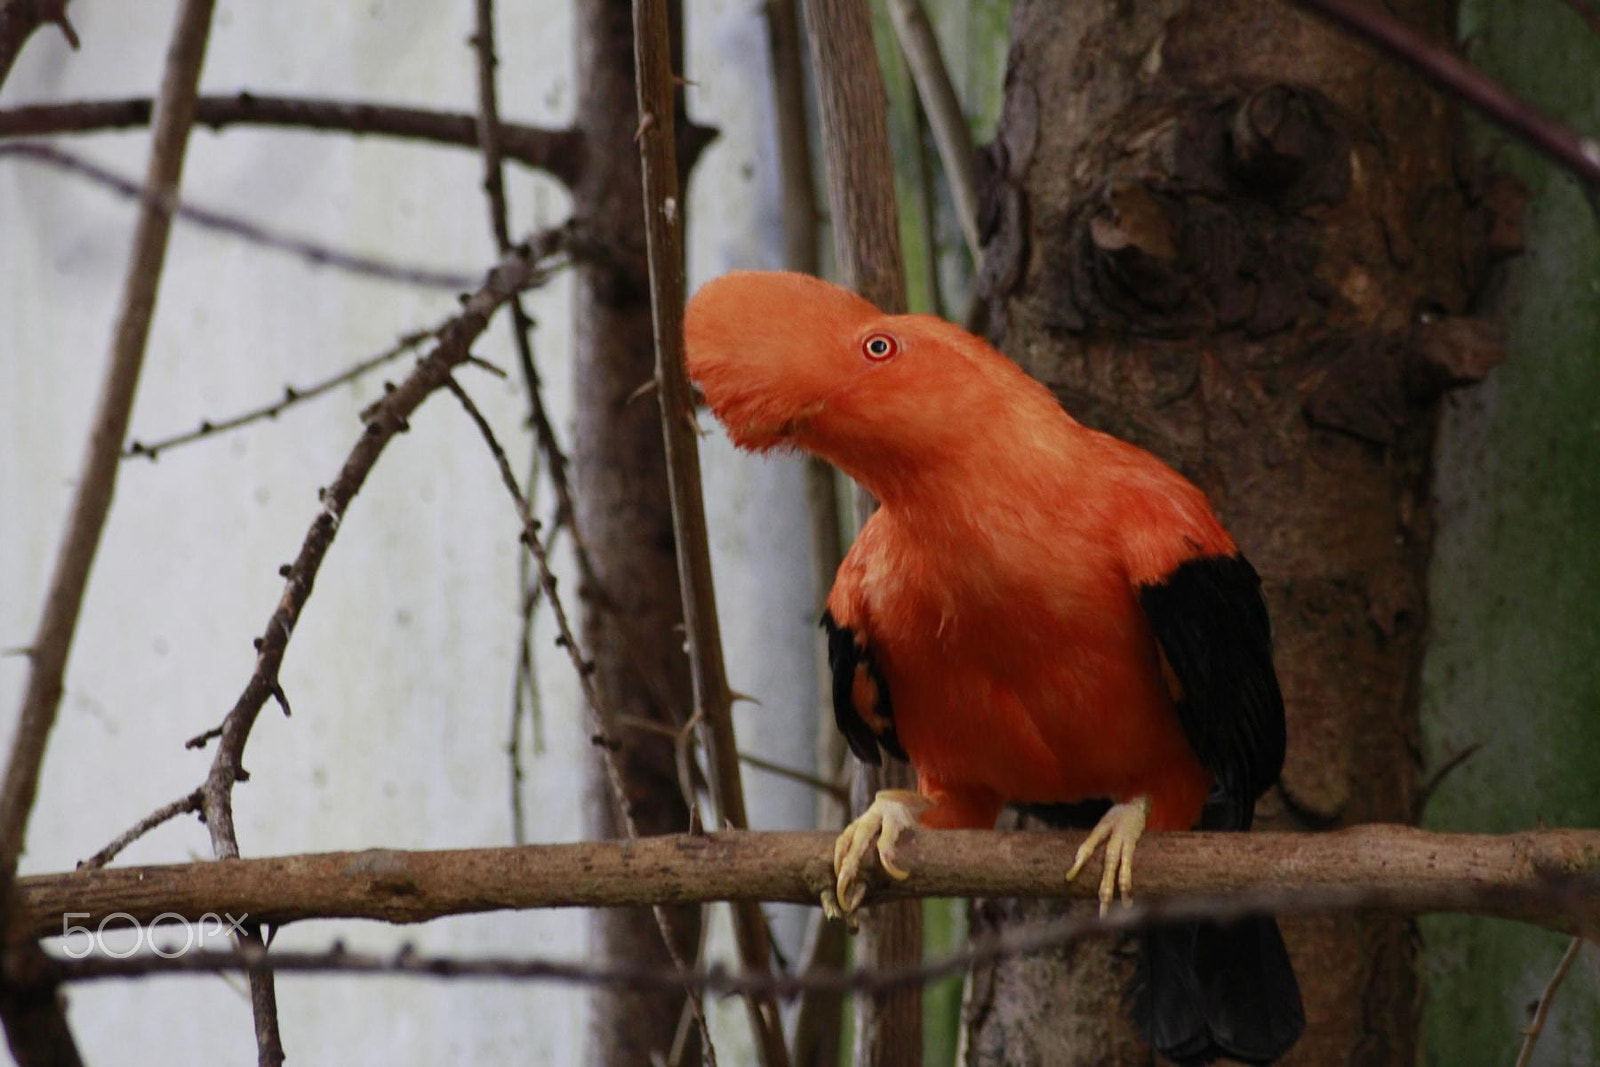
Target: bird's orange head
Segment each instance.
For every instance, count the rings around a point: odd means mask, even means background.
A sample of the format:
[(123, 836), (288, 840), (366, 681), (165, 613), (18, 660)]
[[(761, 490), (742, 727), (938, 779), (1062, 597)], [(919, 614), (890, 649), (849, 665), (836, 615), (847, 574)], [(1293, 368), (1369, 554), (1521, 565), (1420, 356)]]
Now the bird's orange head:
[(886, 314), (846, 289), (806, 275), (781, 272), (735, 272), (705, 284), (688, 304), (685, 326), (688, 371), (737, 446), (758, 451), (796, 447), (827, 459), (880, 493), (908, 471), (926, 471), (956, 453), (966, 454), (987, 428), (1035, 409), (1061, 416), (1053, 399), (987, 343), (933, 316)]

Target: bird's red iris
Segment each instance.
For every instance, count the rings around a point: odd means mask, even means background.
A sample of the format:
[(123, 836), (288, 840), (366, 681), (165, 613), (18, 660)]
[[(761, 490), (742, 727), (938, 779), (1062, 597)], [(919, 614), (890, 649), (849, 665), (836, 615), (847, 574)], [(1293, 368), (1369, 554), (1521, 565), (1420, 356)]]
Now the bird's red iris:
[(894, 357), (899, 351), (899, 343), (896, 338), (888, 333), (871, 333), (862, 341), (862, 353), (864, 357), (873, 362), (884, 362)]

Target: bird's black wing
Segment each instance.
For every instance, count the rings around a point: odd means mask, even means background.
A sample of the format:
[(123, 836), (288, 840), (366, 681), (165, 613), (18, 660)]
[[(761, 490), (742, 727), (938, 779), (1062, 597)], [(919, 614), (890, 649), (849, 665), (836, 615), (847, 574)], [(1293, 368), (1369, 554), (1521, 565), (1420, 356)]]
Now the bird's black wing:
[[(1278, 779), (1286, 750), (1283, 702), (1272, 661), (1270, 625), (1257, 572), (1240, 556), (1199, 558), (1182, 564), (1162, 582), (1141, 586), (1137, 595), (1158, 642), (1181, 723), (1193, 751), (1217, 780), (1199, 819), (1200, 830), (1249, 830), (1256, 799)], [(1177, 1064), (1210, 1064), (1221, 1056), (1249, 1064), (1272, 1064), (1295, 1044), (1305, 1027), (1304, 1010), (1292, 964), (1274, 917), (1251, 916), (1230, 924), (1190, 922), (1153, 927), (1143, 932), (1129, 996), (1135, 1022), (1155, 1047)]]
[(1285, 755), (1284, 706), (1272, 659), (1270, 624), (1257, 571), (1240, 555), (1203, 557), (1184, 562), (1162, 582), (1140, 586), (1137, 596), (1161, 649), (1182, 728), (1201, 764), (1214, 775), (1217, 783), (1201, 820), (1200, 829), (1249, 829), (1255, 800), (1278, 779)]
[(824, 612), (821, 622), (828, 636), (828, 656), (832, 679), (832, 695), (836, 722), (853, 753), (862, 760), (875, 765), (881, 763), (880, 747), (899, 759), (907, 758), (895, 732), (889, 688), (863, 637), (849, 627), (839, 625), (830, 612)]

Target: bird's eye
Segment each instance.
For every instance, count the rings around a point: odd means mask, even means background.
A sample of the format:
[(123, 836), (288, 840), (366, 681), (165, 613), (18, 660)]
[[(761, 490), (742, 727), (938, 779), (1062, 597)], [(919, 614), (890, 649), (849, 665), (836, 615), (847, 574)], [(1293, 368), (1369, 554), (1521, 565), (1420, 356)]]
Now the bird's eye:
[(865, 357), (874, 362), (883, 362), (892, 358), (898, 353), (899, 343), (893, 336), (885, 333), (874, 333), (867, 336), (862, 343), (862, 352)]

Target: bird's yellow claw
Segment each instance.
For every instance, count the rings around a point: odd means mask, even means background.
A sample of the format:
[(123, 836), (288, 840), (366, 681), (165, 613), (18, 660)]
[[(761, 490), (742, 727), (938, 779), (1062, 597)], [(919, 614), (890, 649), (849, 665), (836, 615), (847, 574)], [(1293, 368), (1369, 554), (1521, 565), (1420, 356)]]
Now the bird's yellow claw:
[(1105, 859), (1099, 891), (1099, 914), (1103, 917), (1107, 914), (1112, 901), (1120, 893), (1124, 906), (1131, 906), (1131, 893), (1133, 885), (1132, 861), (1136, 846), (1144, 831), (1150, 808), (1149, 797), (1137, 797), (1132, 802), (1115, 804), (1107, 811), (1078, 850), (1073, 864), (1066, 876), (1067, 882), (1074, 879), (1102, 842), (1105, 846)]
[(855, 929), (854, 912), (865, 898), (867, 886), (861, 875), (862, 862), (875, 845), (880, 865), (891, 878), (902, 881), (909, 877), (909, 872), (896, 858), (896, 848), (903, 834), (917, 825), (920, 814), (933, 802), (914, 790), (883, 790), (878, 793), (866, 811), (848, 825), (836, 840), (834, 854), (835, 884), (822, 892), (821, 904), (827, 917), (843, 919)]

